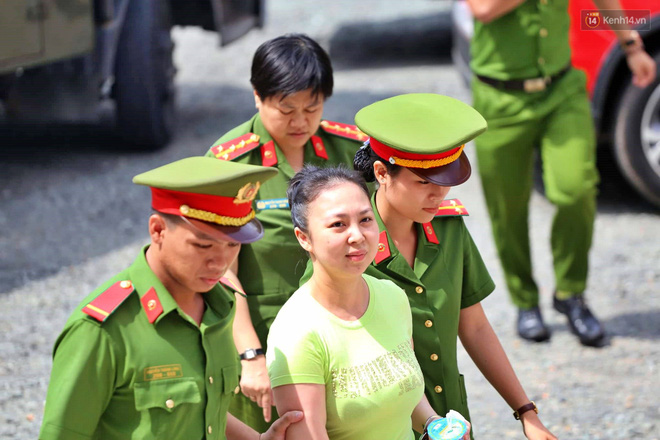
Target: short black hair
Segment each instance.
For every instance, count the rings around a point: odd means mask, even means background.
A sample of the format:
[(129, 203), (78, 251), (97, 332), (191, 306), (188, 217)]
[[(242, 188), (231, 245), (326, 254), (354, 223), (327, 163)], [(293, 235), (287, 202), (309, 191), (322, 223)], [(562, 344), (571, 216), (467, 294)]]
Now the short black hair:
[(333, 187), (342, 183), (352, 183), (356, 185), (369, 197), (369, 191), (364, 181), (358, 173), (341, 165), (332, 167), (323, 168), (311, 165), (306, 165), (290, 180), (287, 192), (287, 196), (290, 208), (293, 225), (304, 232), (308, 232), (308, 222), (307, 211), (308, 205), (316, 199), (322, 191)]
[(359, 172), (366, 182), (373, 182), (376, 180), (374, 175), (373, 166), (376, 161), (379, 161), (385, 165), (388, 173), (393, 177), (400, 173), (403, 167), (399, 165), (393, 164), (388, 161), (383, 159), (376, 154), (371, 147), (368, 139), (358, 150), (355, 155), (353, 165), (354, 169)]
[(167, 224), (173, 228), (177, 227), (181, 224), (183, 223), (183, 222), (180, 216), (178, 215), (166, 213), (161, 212), (154, 209), (152, 209), (152, 215), (154, 214), (159, 216), (163, 218)]
[(333, 94), (333, 71), (329, 56), (318, 43), (306, 35), (294, 33), (281, 36), (267, 41), (259, 46), (253, 58), (250, 81), (259, 98), (263, 100), (273, 96), (280, 95), (284, 97), (302, 91), (311, 89), (313, 95), (321, 94), (325, 100)]

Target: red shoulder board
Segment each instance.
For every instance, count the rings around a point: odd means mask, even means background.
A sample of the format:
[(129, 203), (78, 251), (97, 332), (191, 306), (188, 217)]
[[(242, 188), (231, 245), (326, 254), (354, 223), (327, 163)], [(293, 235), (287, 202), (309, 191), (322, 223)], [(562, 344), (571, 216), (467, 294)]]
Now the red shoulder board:
[(436, 235), (433, 227), (431, 222), (430, 222), (422, 224), (423, 228), (426, 237), (428, 241), (435, 244), (439, 244), (439, 241)]
[(125, 280), (116, 282), (112, 285), (84, 307), (83, 306), (82, 311), (100, 322), (104, 322), (107, 318), (134, 290), (131, 281)]
[(261, 146), (262, 165), (266, 167), (270, 167), (277, 164), (277, 157), (275, 149), (274, 141), (272, 140)]
[(362, 142), (366, 141), (368, 138), (368, 136), (357, 128), (357, 126), (353, 125), (336, 122), (331, 121), (323, 120), (320, 124), (323, 129), (327, 132), (331, 134), (351, 139)]
[(469, 215), (466, 209), (460, 200), (456, 199), (451, 199), (447, 200), (444, 200), (435, 215), (436, 217), (441, 216), (465, 216)]
[(233, 281), (228, 278), (224, 277), (220, 278), (220, 283), (228, 287), (232, 290), (240, 294), (245, 297), (247, 297), (247, 296), (242, 289), (237, 286)]
[(380, 264), (382, 261), (391, 256), (391, 252), (390, 252), (388, 240), (387, 231), (382, 231), (379, 236), (379, 240), (377, 253), (374, 259), (375, 264)]
[(328, 160), (328, 156), (323, 141), (320, 137), (316, 136), (312, 136), (311, 139), (316, 155), (326, 160)]
[(248, 133), (237, 138), (227, 142), (213, 146), (211, 150), (215, 157), (222, 160), (231, 160), (248, 152), (259, 146), (259, 136), (252, 133)]
[(163, 308), (161, 303), (154, 288), (151, 287), (146, 294), (141, 297), (141, 302), (144, 310), (150, 323), (153, 324), (158, 317), (162, 314)]

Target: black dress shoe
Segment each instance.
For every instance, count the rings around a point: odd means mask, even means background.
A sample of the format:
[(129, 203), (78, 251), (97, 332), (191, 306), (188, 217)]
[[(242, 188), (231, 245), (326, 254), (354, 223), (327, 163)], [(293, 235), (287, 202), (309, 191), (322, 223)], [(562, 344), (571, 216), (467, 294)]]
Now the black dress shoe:
[(584, 345), (597, 347), (602, 346), (605, 338), (605, 334), (602, 326), (597, 318), (590, 311), (585, 302), (583, 295), (579, 295), (563, 300), (558, 299), (555, 295), (553, 298), (553, 306), (559, 312), (567, 316), (569, 325), (573, 333), (579, 337), (580, 342)]
[(517, 331), (519, 336), (524, 339), (536, 342), (540, 342), (548, 340), (550, 337), (550, 333), (543, 321), (539, 308), (536, 307), (531, 309), (519, 309), (517, 325)]

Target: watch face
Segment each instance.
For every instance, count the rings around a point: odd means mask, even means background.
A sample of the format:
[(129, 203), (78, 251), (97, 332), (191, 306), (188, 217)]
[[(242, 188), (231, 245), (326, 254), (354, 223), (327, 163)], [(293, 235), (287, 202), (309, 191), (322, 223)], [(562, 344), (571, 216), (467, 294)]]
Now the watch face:
[(244, 353), (240, 355), (240, 359), (243, 360), (249, 360), (254, 358), (259, 355), (264, 354), (264, 353), (263, 349), (257, 349), (247, 348)]
[(244, 359), (251, 359), (255, 357), (256, 357), (256, 351), (253, 349), (246, 349), (243, 356)]
[(435, 440), (461, 440), (467, 431), (467, 424), (462, 420), (451, 418), (442, 418), (432, 421), (428, 426), (427, 431), (430, 439)]

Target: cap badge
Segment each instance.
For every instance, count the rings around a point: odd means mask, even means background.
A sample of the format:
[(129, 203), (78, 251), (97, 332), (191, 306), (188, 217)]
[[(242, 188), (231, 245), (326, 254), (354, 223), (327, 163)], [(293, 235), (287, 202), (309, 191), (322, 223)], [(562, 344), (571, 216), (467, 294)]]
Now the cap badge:
[(234, 204), (250, 203), (255, 198), (260, 186), (260, 182), (252, 183), (250, 182), (245, 185), (239, 190), (237, 195), (234, 200)]

